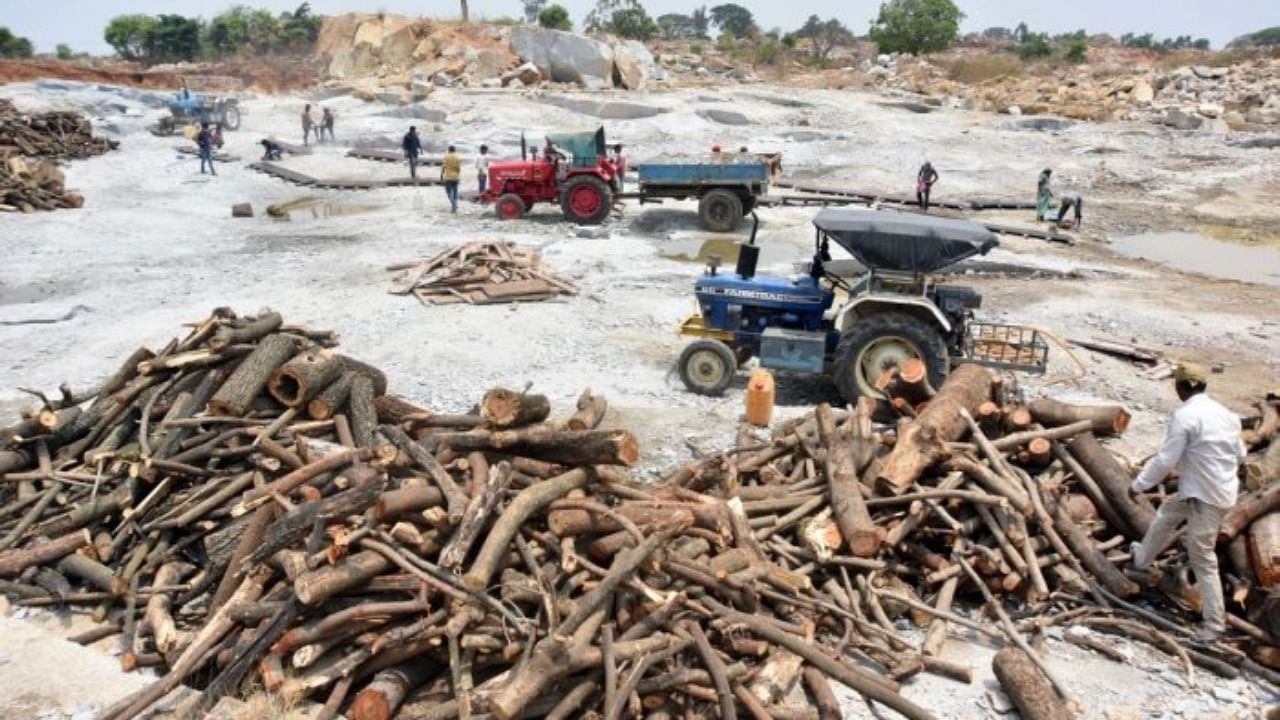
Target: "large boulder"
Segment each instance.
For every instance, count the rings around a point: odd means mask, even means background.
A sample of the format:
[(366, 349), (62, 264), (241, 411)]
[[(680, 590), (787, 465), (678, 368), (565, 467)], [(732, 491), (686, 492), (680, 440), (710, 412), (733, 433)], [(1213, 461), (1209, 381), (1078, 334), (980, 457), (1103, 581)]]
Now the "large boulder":
[(555, 82), (575, 83), (589, 89), (599, 89), (613, 87), (614, 63), (614, 51), (609, 45), (594, 39), (568, 32), (524, 25), (520, 25), (512, 31), (510, 44), (522, 61), (534, 63), (545, 77)]
[(635, 40), (618, 41), (613, 47), (615, 62), (615, 82), (622, 87), (634, 90), (644, 89), (650, 80), (660, 79), (661, 71), (651, 52), (643, 43)]
[(415, 103), (379, 113), (380, 117), (421, 120), (432, 122), (445, 122), (448, 113), (437, 108), (430, 108), (421, 103)]
[(705, 119), (721, 124), (738, 126), (750, 124), (750, 120), (740, 112), (710, 108), (698, 109), (697, 114)]
[(1202, 118), (1191, 112), (1175, 107), (1167, 110), (1163, 118), (1163, 124), (1170, 127), (1180, 130), (1194, 130), (1199, 128), (1203, 122)]
[(514, 69), (509, 71), (501, 76), (502, 85), (506, 85), (516, 81), (525, 86), (533, 86), (538, 84), (542, 79), (542, 75), (537, 66), (530, 62), (526, 62)]
[(636, 103), (613, 101), (604, 102), (590, 99), (573, 98), (561, 96), (547, 96), (541, 100), (547, 104), (580, 113), (603, 119), (616, 120), (627, 120), (651, 117), (667, 111), (663, 108)]
[(1152, 85), (1145, 80), (1138, 80), (1130, 91), (1130, 98), (1133, 102), (1141, 104), (1149, 104), (1154, 100), (1155, 94), (1155, 90)]

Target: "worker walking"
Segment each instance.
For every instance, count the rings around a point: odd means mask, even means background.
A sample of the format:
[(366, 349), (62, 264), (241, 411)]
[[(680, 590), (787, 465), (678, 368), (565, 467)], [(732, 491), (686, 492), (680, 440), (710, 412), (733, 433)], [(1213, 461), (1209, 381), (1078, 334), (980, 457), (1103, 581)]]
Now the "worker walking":
[(422, 148), (421, 142), (415, 126), (411, 126), (402, 141), (402, 149), (409, 165), (411, 178), (417, 179), (416, 171)]
[(207, 163), (209, 174), (216, 175), (216, 171), (214, 167), (213, 152), (213, 136), (208, 123), (202, 123), (201, 129), (197, 135), (196, 140), (198, 147), (200, 162), (200, 170), (201, 174), (205, 174), (205, 168)]
[(486, 192), (489, 168), (488, 149), (487, 145), (482, 144), (479, 149), (479, 153), (475, 162), (475, 168), (477, 173), (478, 193), (483, 194)]
[(1173, 414), (1163, 446), (1131, 484), (1131, 492), (1140, 493), (1159, 485), (1176, 467), (1178, 474), (1178, 491), (1161, 503), (1155, 518), (1142, 541), (1131, 545), (1133, 567), (1140, 572), (1147, 572), (1152, 561), (1173, 543), (1180, 525), (1185, 522), (1184, 542), (1202, 601), (1203, 626), (1197, 635), (1201, 641), (1212, 641), (1225, 631), (1224, 601), (1215, 548), (1219, 526), (1226, 512), (1235, 505), (1238, 491), (1237, 470), (1247, 454), (1241, 438), (1241, 421), (1236, 415), (1207, 395), (1207, 372), (1197, 364), (1181, 363), (1174, 371), (1175, 391), (1183, 404)]
[(334, 141), (334, 127), (335, 117), (333, 111), (326, 106), (323, 110), (320, 129), (320, 136), (323, 141), (326, 131), (330, 141)]
[(458, 206), (458, 189), (461, 172), (461, 161), (456, 152), (455, 146), (450, 145), (442, 159), (441, 172), (440, 176), (445, 188), (446, 195), (451, 205), (451, 212), (456, 213)]
[(916, 192), (918, 205), (922, 208), (923, 212), (927, 213), (929, 209), (931, 189), (933, 185), (939, 179), (939, 175), (930, 162), (926, 161), (921, 167), (918, 172), (916, 184)]
[(1040, 222), (1046, 220), (1052, 204), (1052, 200), (1054, 196), (1050, 186), (1052, 170), (1048, 168), (1044, 168), (1041, 172), (1038, 179), (1036, 200), (1037, 218)]
[(301, 121), (304, 137), (304, 146), (309, 144), (308, 140), (313, 131), (315, 123), (311, 111), (311, 104), (306, 104), (301, 117)]

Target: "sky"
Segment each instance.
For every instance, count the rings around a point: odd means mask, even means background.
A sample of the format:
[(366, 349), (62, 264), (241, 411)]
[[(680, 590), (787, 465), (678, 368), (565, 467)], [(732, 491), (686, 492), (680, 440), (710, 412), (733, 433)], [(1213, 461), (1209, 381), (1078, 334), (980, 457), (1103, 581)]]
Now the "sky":
[[(1207, 37), (1217, 49), (1237, 36), (1280, 23), (1280, 0), (1075, 0), (1067, 3), (1042, 0), (954, 0), (966, 16), (961, 28), (965, 33), (995, 26), (1012, 27), (1023, 21), (1034, 31), (1054, 34), (1084, 29), (1090, 33), (1152, 33), (1159, 38), (1180, 36)], [(111, 51), (102, 38), (102, 30), (112, 16), (129, 13), (198, 15), (207, 18), (233, 5), (244, 4), (278, 11), (294, 9), (300, 0), (248, 0), (241, 2), (218, 0), (0, 0), (0, 25), (32, 40), (38, 52), (52, 52), (58, 43), (67, 43), (74, 51), (107, 54)], [(879, 8), (879, 0), (805, 0), (796, 6), (775, 0), (737, 0), (755, 13), (760, 27), (790, 29), (800, 26), (808, 15), (836, 16), (858, 34), (863, 34)], [(379, 10), (403, 14), (458, 17), (458, 0), (312, 0), (313, 11), (324, 14)], [(470, 0), (472, 18), (521, 15), (521, 0)], [(673, 12), (689, 12), (695, 5), (689, 0), (641, 0), (652, 16)], [(596, 0), (560, 0), (577, 23), (594, 4)], [(722, 0), (708, 0), (709, 6)]]

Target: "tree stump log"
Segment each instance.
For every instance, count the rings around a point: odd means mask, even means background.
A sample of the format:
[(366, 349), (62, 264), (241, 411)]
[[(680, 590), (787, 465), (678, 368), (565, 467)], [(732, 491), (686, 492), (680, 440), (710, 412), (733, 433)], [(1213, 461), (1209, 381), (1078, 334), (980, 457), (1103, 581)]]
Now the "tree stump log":
[(544, 421), (550, 414), (550, 403), (545, 395), (528, 393), (502, 388), (495, 388), (486, 392), (480, 403), (480, 416), (491, 426), (497, 428), (510, 428), (521, 427)]
[(271, 395), (284, 406), (292, 408), (305, 407), (310, 399), (314, 398), (340, 375), (343, 369), (342, 364), (338, 357), (328, 351), (320, 349), (310, 349), (298, 354), (277, 369), (270, 378), (268, 388)]
[(1070, 720), (1072, 714), (1066, 702), (1058, 696), (1049, 680), (1022, 649), (1007, 647), (998, 652), (993, 659), (993, 670), (1005, 691), (1019, 711), (1024, 720)]
[(1130, 539), (1139, 540), (1145, 535), (1155, 517), (1155, 511), (1146, 499), (1133, 496), (1129, 490), (1131, 479), (1128, 472), (1101, 444), (1093, 434), (1082, 434), (1065, 443), (1068, 452), (1094, 480), (1113, 510), (1126, 524), (1127, 528), (1120, 528)]
[(291, 336), (276, 333), (262, 339), (252, 353), (244, 359), (223, 385), (217, 391), (209, 401), (209, 410), (215, 414), (242, 417), (249, 411), (275, 371), (297, 352), (297, 341)]
[(1127, 428), (1131, 418), (1130, 412), (1120, 406), (1085, 406), (1066, 403), (1048, 398), (1041, 398), (1032, 402), (1028, 408), (1034, 420), (1047, 427), (1063, 426), (1086, 420), (1090, 421), (1093, 433), (1099, 436), (1113, 436), (1122, 434)]

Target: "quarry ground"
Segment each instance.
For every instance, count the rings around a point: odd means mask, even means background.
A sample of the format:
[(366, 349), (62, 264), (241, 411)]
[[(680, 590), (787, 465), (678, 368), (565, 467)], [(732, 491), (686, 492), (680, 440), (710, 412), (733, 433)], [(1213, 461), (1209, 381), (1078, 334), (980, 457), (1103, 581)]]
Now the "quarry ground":
[[(721, 448), (734, 442), (745, 377), (722, 399), (686, 393), (670, 367), (684, 342), (674, 329), (694, 308), (691, 288), (706, 253), (722, 254), (744, 235), (716, 236), (699, 230), (694, 203), (626, 207), (604, 237), (581, 237), (551, 207), (538, 207), (524, 222), (498, 223), (490, 208), (467, 203), (453, 216), (439, 187), (348, 192), (301, 189), (247, 169), (267, 135), (298, 143), (303, 95), (246, 98), (244, 123), (223, 148), (241, 160), (219, 164), (217, 178), (199, 174), (196, 158), (175, 152), (185, 139), (155, 137), (144, 131), (162, 112), (95, 86), (15, 84), (0, 87), (25, 110), (64, 107), (85, 111), (121, 138), (121, 150), (67, 168), (68, 183), (87, 197), (84, 210), (0, 217), (0, 414), (12, 417), (27, 400), (16, 387), (89, 386), (142, 342), (158, 347), (217, 305), (251, 313), (267, 305), (294, 323), (337, 330), (345, 350), (386, 370), (392, 390), (440, 412), (465, 412), (489, 386), (531, 383), (562, 409), (586, 386), (609, 398), (609, 423), (633, 429), (642, 442), (641, 476), (650, 477), (690, 456), (690, 448)], [(981, 318), (1036, 325), (1061, 338), (1104, 335), (1163, 349), (1169, 357), (1222, 366), (1211, 390), (1240, 413), (1280, 380), (1280, 170), (1275, 150), (1239, 148), (1217, 135), (1181, 133), (1145, 124), (1076, 124), (1040, 131), (1021, 118), (942, 109), (923, 114), (893, 105), (888, 95), (752, 85), (617, 96), (668, 110), (647, 119), (603, 122), (611, 141), (623, 142), (633, 163), (668, 154), (704, 153), (712, 143), (784, 152), (785, 176), (867, 191), (907, 194), (919, 164), (930, 159), (942, 175), (934, 198), (1005, 197), (1032, 200), (1039, 169), (1055, 168), (1055, 189), (1085, 194), (1086, 226), (1074, 247), (1012, 237), (949, 281), (974, 286), (985, 295)], [(343, 157), (352, 143), (396, 145), (407, 124), (418, 124), (430, 157), (455, 142), (468, 160), (482, 142), (499, 158), (517, 155), (521, 131), (534, 140), (550, 128), (593, 126), (601, 121), (514, 92), (438, 90), (426, 104), (448, 113), (444, 123), (381, 116), (391, 107), (334, 97), (338, 141), (283, 164), (316, 177), (392, 177), (407, 168)], [(1047, 653), (1077, 695), (1086, 717), (1252, 717), (1277, 699), (1255, 684), (1198, 674), (1194, 689), (1172, 660), (1125, 642), (1135, 660), (1123, 666), (1050, 638)], [(580, 294), (564, 302), (503, 306), (423, 306), (411, 297), (389, 295), (387, 265), (480, 238), (503, 238), (542, 249), (547, 265), (579, 286)], [(0, 717), (64, 717), (136, 688), (108, 663), (70, 661), (86, 653), (59, 640), (68, 618), (34, 614), (0, 619), (0, 663), (13, 667), (38, 662), (67, 681), (41, 684), (5, 673), (0, 680)], [(1018, 378), (1027, 394), (1124, 402), (1135, 414), (1131, 430), (1112, 447), (1134, 463), (1155, 449), (1175, 399), (1167, 382), (1146, 379), (1126, 360), (1054, 346), (1046, 376)], [(950, 642), (946, 657), (976, 667), (980, 679), (968, 687), (929, 676), (910, 681), (903, 692), (947, 717), (993, 717), (989, 647)], [(812, 254), (812, 208), (761, 210), (762, 271), (783, 274)], [(783, 375), (777, 388), (781, 416), (840, 399), (829, 381)], [(1169, 259), (1192, 273), (1131, 256), (1134, 235), (1173, 231), (1198, 233), (1191, 249)], [(706, 108), (741, 111), (750, 125), (721, 126), (696, 114)], [(266, 205), (310, 198), (285, 221), (265, 217)], [(1033, 224), (1031, 211), (981, 213), (993, 222)], [(252, 202), (256, 218), (232, 219), (230, 205)], [(872, 717), (863, 704), (849, 698), (848, 717)]]

